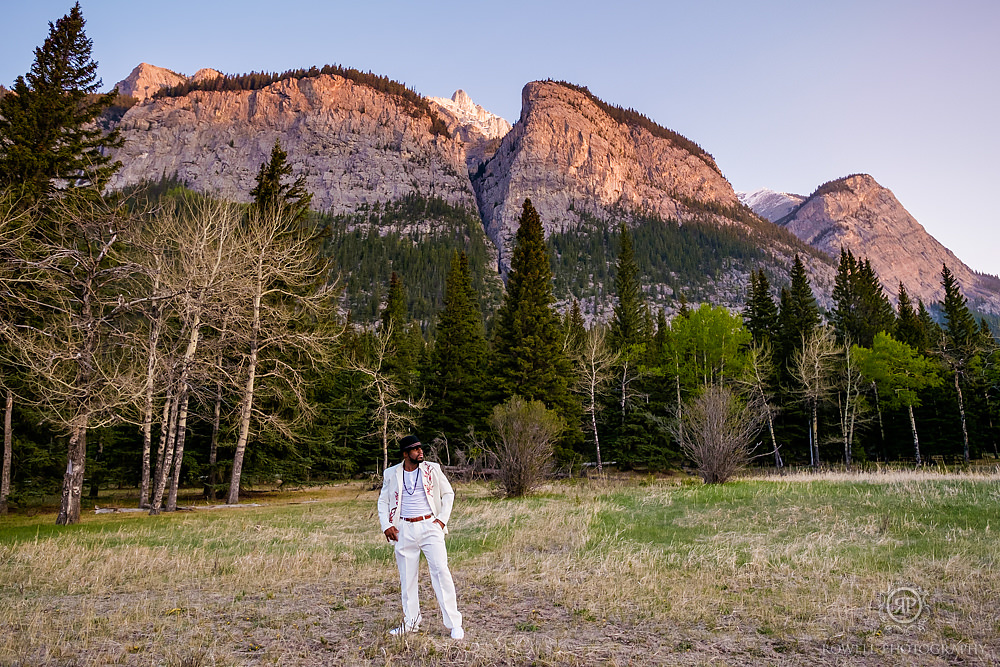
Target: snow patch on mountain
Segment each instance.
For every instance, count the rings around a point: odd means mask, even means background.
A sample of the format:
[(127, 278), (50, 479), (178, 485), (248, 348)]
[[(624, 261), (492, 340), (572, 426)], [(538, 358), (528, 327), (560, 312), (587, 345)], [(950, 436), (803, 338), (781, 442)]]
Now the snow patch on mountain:
[[(431, 97), (427, 99), (445, 110), (458, 124), (467, 128), (474, 128), (484, 139), (496, 139), (501, 138), (509, 132), (512, 126), (508, 121), (488, 111), (474, 102), (464, 90), (458, 89), (450, 99)], [(467, 141), (467, 137), (460, 137)]]
[(739, 200), (760, 216), (774, 223), (789, 214), (794, 209), (805, 201), (806, 197), (799, 195), (771, 190), (764, 188), (751, 192), (736, 192)]

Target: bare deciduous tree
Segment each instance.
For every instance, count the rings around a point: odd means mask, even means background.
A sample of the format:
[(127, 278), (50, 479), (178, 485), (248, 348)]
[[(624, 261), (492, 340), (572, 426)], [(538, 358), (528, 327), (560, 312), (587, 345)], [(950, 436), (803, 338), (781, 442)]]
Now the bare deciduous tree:
[(697, 396), (687, 402), (682, 419), (674, 422), (672, 432), (685, 454), (695, 462), (699, 473), (705, 483), (724, 483), (749, 463), (756, 449), (755, 440), (766, 418), (766, 410), (759, 399), (752, 396), (744, 402), (728, 388), (720, 385), (709, 385)]
[(760, 403), (765, 412), (776, 468), (783, 468), (783, 461), (775, 435), (774, 426), (774, 417), (778, 410), (772, 403), (773, 396), (769, 390), (769, 379), (773, 373), (772, 351), (769, 342), (759, 343), (753, 342), (748, 351), (746, 373), (736, 379), (737, 383)]
[(141, 395), (141, 375), (135, 372), (135, 350), (123, 329), (125, 316), (140, 300), (127, 300), (123, 295), (132, 294), (129, 283), (142, 271), (119, 254), (120, 240), (125, 229), (136, 220), (127, 210), (95, 197), (69, 196), (60, 199), (34, 228), (29, 241), (19, 244), (10, 261), (17, 275), (18, 307), (29, 310), (31, 315), (15, 322), (2, 320), (0, 327), (12, 353), (23, 368), (37, 409), (67, 436), (67, 463), (57, 524), (78, 523), (86, 457), (86, 438), (88, 429), (118, 422), (123, 409)]
[[(32, 210), (24, 207), (14, 196), (6, 192), (0, 192), (0, 318), (11, 320), (17, 307), (16, 290), (14, 286), (16, 278), (12, 253), (23, 241), (32, 218)], [(3, 390), (5, 400), (2, 468), (0, 468), (0, 516), (7, 513), (11, 479), (13, 446), (12, 417), (15, 394), (8, 377), (0, 377), (0, 386)], [(0, 338), (0, 345), (4, 345), (8, 342)]]
[(507, 497), (518, 497), (529, 493), (544, 479), (551, 465), (555, 441), (564, 429), (564, 424), (554, 412), (547, 409), (542, 401), (526, 401), (517, 395), (495, 407), (489, 419), (489, 423), (496, 437), (492, 450), (497, 458), (500, 469), (500, 481)]
[(600, 408), (599, 400), (607, 391), (607, 383), (611, 378), (619, 356), (607, 347), (606, 331), (597, 324), (585, 333), (578, 345), (579, 349), (573, 355), (577, 371), (576, 390), (584, 396), (584, 414), (589, 418), (590, 428), (594, 441), (598, 474), (603, 472), (603, 464), (597, 427), (596, 414)]
[(854, 436), (858, 427), (864, 420), (865, 414), (862, 393), (863, 387), (867, 384), (859, 368), (857, 356), (848, 341), (845, 345), (844, 354), (844, 364), (841, 369), (837, 397), (838, 417), (844, 453), (845, 464), (849, 469), (853, 462), (853, 452)]
[(288, 438), (294, 437), (294, 425), (275, 412), (265, 412), (255, 408), (255, 400), (265, 391), (295, 405), (297, 419), (308, 419), (313, 410), (307, 399), (303, 369), (327, 364), (334, 342), (343, 329), (331, 323), (335, 289), (328, 283), (328, 267), (320, 261), (312, 238), (289, 215), (292, 210), (281, 207), (269, 207), (263, 211), (252, 210), (238, 237), (238, 252), (244, 255), (243, 270), (231, 296), (236, 305), (228, 327), (241, 351), (243, 379), (238, 419), (238, 432), (227, 503), (237, 504), (244, 458), (252, 425), (275, 431)]
[(818, 405), (828, 398), (834, 387), (834, 371), (840, 351), (831, 328), (818, 326), (811, 335), (803, 341), (802, 347), (794, 352), (792, 362), (792, 374), (798, 385), (797, 392), (807, 404), (810, 410), (809, 438), (810, 462), (813, 467), (819, 465), (818, 418)]
[(423, 397), (416, 399), (403, 394), (399, 379), (385, 368), (395, 352), (392, 342), (393, 336), (392, 325), (388, 324), (380, 329), (374, 336), (372, 349), (365, 359), (354, 357), (347, 360), (346, 365), (347, 370), (360, 374), (364, 379), (362, 389), (373, 404), (372, 417), (376, 427), (374, 434), (379, 438), (383, 453), (382, 470), (388, 469), (388, 444), (391, 439), (403, 435), (414, 427), (420, 412), (428, 406)]

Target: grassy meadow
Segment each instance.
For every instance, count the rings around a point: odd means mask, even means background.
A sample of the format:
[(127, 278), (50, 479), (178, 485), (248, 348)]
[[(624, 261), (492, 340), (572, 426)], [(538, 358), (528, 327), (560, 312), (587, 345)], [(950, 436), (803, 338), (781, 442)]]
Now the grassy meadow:
[[(664, 665), (997, 664), (1000, 660), (1000, 474), (950, 475), (923, 473), (808, 475), (740, 480), (721, 486), (704, 486), (684, 478), (619, 481), (575, 480), (551, 484), (529, 499), (500, 500), (483, 484), (459, 484), (447, 545), (468, 635), (454, 643), (443, 628), (425, 568), (421, 576), (422, 630), (399, 639), (386, 633), (399, 619), (399, 583), (391, 550), (379, 532), (375, 512), (376, 492), (360, 482), (273, 496), (262, 506), (184, 511), (153, 517), (143, 513), (87, 514), (80, 525), (56, 528), (53, 515), (0, 517), (0, 665), (163, 665), (191, 667), (242, 665)], [(922, 613), (912, 624), (896, 624), (883, 609), (887, 591), (903, 585), (922, 595)]]

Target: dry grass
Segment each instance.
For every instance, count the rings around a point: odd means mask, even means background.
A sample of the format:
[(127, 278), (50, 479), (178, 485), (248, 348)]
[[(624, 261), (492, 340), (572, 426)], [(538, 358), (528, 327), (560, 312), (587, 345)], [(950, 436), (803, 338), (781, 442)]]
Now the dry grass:
[[(722, 487), (661, 481), (646, 484), (596, 481), (547, 485), (527, 499), (499, 500), (483, 485), (460, 485), (448, 546), (468, 634), (464, 643), (452, 642), (442, 626), (427, 576), (423, 576), (424, 630), (400, 639), (386, 633), (399, 619), (398, 581), (390, 548), (379, 533), (374, 512), (376, 492), (356, 484), (283, 496), (278, 504), (234, 510), (202, 510), (165, 515), (88, 515), (80, 526), (56, 529), (47, 516), (7, 519), (0, 527), (0, 665), (351, 665), (838, 664), (994, 664), (1000, 653), (1000, 604), (996, 530), (1000, 525), (1000, 480), (995, 476), (896, 475), (892, 477), (818, 476), (739, 481)], [(901, 629), (879, 612), (879, 593), (902, 583), (926, 590), (928, 612), (913, 626)]]

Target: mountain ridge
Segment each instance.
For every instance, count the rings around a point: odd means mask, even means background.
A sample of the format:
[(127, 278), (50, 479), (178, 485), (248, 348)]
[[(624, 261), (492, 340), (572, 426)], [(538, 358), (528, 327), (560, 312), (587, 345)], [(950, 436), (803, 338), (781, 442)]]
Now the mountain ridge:
[[(476, 104), (460, 89), (450, 99), (424, 98), (407, 89), (410, 104), (384, 91), (312, 68), (304, 78), (283, 78), (251, 90), (196, 90), (174, 97), (149, 98), (181, 74), (143, 63), (133, 71), (132, 89), (146, 97), (126, 112), (119, 123), (126, 145), (114, 155), (125, 164), (109, 185), (115, 189), (173, 174), (196, 188), (247, 202), (257, 168), (277, 139), (282, 142), (296, 175), (304, 175), (318, 210), (347, 215), (381, 202), (396, 201), (412, 193), (477, 210), (497, 254), (497, 270), (505, 274), (523, 201), (529, 197), (541, 215), (547, 235), (575, 230), (582, 234), (594, 220), (655, 220), (735, 227), (765, 251), (773, 285), (781, 285), (794, 253), (803, 253), (818, 299), (828, 305), (839, 244), (845, 238), (856, 255), (889, 255), (878, 244), (890, 242), (905, 248), (891, 233), (862, 233), (864, 226), (878, 224), (878, 210), (903, 227), (930, 237), (888, 192), (884, 206), (846, 224), (822, 204), (838, 201), (836, 211), (862, 210), (847, 200), (858, 193), (838, 181), (808, 198), (770, 191), (771, 207), (737, 194), (710, 155), (694, 142), (653, 122), (637, 111), (603, 102), (583, 86), (552, 80), (528, 82), (522, 90), (522, 111), (514, 126)], [(893, 296), (897, 276), (920, 298), (933, 297), (941, 266), (930, 275), (929, 259), (902, 272), (887, 264), (882, 282)], [(989, 312), (1000, 312), (1000, 295), (949, 252), (929, 253), (958, 268), (960, 282), (975, 303)], [(736, 308), (741, 303), (751, 265), (733, 261), (722, 274), (705, 278), (719, 285), (719, 303)], [(212, 82), (219, 72), (205, 68), (195, 76)], [(413, 111), (415, 102), (431, 110), (429, 117)], [(795, 238), (810, 243), (820, 254), (806, 251)], [(677, 293), (655, 289), (676, 301)], [(766, 220), (781, 220), (786, 224), (772, 227)], [(782, 228), (796, 235), (782, 238)], [(438, 117), (446, 131), (435, 129)]]

